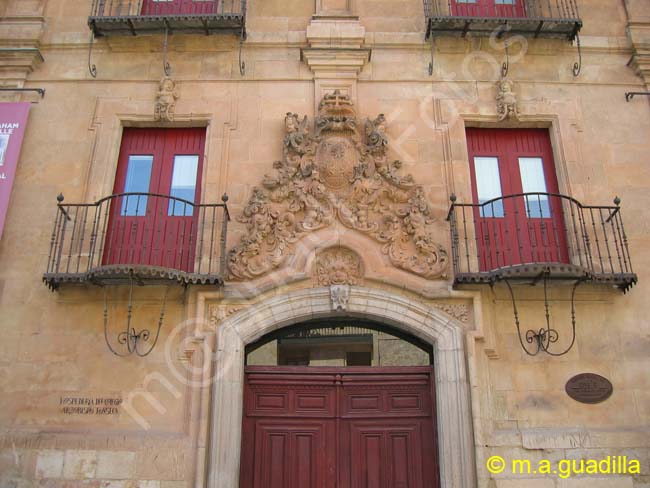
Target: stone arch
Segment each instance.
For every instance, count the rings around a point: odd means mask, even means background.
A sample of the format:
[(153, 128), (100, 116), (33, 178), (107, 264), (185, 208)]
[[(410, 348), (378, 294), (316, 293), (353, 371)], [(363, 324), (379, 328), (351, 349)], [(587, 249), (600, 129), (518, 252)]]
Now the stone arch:
[[(218, 326), (215, 365), (216, 375), (211, 403), (211, 428), (208, 461), (208, 487), (213, 488), (232, 488), (238, 486), (243, 402), (244, 362), (244, 347), (272, 331), (310, 319), (337, 316), (361, 317), (384, 323), (421, 339), (433, 345), (435, 376), (439, 449), (442, 488), (468, 488), (476, 486), (470, 398), (464, 351), (463, 329), (460, 323), (441, 312), (420, 302), (390, 292), (354, 286), (334, 287), (299, 290), (265, 300), (230, 317)], [(340, 293), (347, 295), (341, 307)]]

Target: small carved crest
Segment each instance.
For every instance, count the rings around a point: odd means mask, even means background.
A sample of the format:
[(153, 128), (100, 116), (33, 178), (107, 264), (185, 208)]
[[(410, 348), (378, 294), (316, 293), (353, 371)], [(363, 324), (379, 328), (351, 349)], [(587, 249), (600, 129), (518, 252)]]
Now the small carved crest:
[(349, 96), (336, 91), (322, 99), (312, 133), (307, 117), (300, 118), (297, 114), (289, 113), (285, 117), (284, 159), (274, 163), (275, 174), (265, 176), (261, 187), (255, 187), (239, 221), (247, 225), (247, 231), (239, 244), (228, 253), (229, 279), (238, 280), (254, 279), (280, 267), (288, 256), (295, 251), (297, 242), (308, 233), (329, 227), (336, 221), (375, 240), (394, 266), (429, 279), (443, 276), (447, 267), (447, 251), (436, 242), (431, 229), (434, 219), (421, 186), (415, 184), (411, 176), (399, 176), (400, 161), (389, 161), (384, 115), (365, 122), (363, 133), (359, 132), (356, 114)]
[(350, 296), (350, 287), (347, 285), (331, 285), (330, 288), (330, 297), (333, 311), (345, 311), (348, 309), (348, 305)]
[(514, 82), (506, 78), (498, 81), (498, 89), (496, 101), (497, 101), (497, 111), (500, 122), (509, 119), (513, 119), (518, 120), (519, 116), (517, 103), (518, 103), (516, 94), (514, 92)]
[(174, 120), (175, 108), (176, 102), (179, 97), (175, 82), (168, 76), (162, 78), (156, 97), (154, 112), (154, 118), (156, 121), (171, 122)]

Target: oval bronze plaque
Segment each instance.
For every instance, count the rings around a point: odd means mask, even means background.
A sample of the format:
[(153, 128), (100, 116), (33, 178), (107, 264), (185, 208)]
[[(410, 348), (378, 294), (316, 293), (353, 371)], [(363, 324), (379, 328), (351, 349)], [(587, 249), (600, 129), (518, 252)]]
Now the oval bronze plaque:
[(609, 398), (613, 392), (613, 384), (606, 378), (597, 374), (591, 373), (584, 373), (572, 377), (566, 384), (565, 389), (568, 395), (573, 399), (579, 402), (587, 404), (595, 404), (603, 402)]

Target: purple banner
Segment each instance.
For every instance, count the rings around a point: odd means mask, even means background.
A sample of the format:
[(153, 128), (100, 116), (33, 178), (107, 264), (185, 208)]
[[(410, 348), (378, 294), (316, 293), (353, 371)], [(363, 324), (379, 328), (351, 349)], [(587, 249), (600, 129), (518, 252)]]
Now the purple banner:
[(0, 239), (2, 236), (6, 214), (8, 209), (10, 196), (21, 148), (30, 106), (30, 102), (22, 102), (18, 103), (0, 103)]

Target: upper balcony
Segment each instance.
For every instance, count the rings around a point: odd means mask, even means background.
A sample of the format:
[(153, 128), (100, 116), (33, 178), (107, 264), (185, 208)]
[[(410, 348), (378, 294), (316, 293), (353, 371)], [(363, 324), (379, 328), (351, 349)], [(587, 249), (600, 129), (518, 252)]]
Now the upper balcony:
[(553, 279), (582, 280), (610, 284), (626, 291), (638, 281), (633, 270), (618, 197), (614, 206), (587, 206), (568, 196), (546, 193), (526, 193), (505, 196), (477, 204), (457, 203), (454, 196), (448, 216), (451, 232), (455, 284), (484, 283), (490, 284), (502, 279), (514, 279), (535, 280), (546, 274)]
[(42, 280), (53, 290), (65, 283), (119, 284), (133, 280), (140, 284), (203, 284), (222, 285), (226, 269), (226, 240), (229, 215), (225, 195), (222, 203), (198, 204), (172, 196), (147, 193), (123, 193), (109, 196), (93, 203), (68, 204), (59, 196), (51, 240), (47, 268)]
[(239, 34), (245, 32), (246, 0), (93, 0), (92, 9), (88, 23), (95, 36), (116, 36), (179, 32), (203, 34), (208, 35), (218, 33), (234, 33)]
[(506, 30), (511, 35), (522, 35), (535, 38), (556, 38), (573, 40), (583, 26), (578, 11), (577, 0), (424, 0), (427, 34), (427, 38), (434, 36), (455, 36), (464, 37), (468, 35), (488, 37), (495, 33), (499, 34)]

